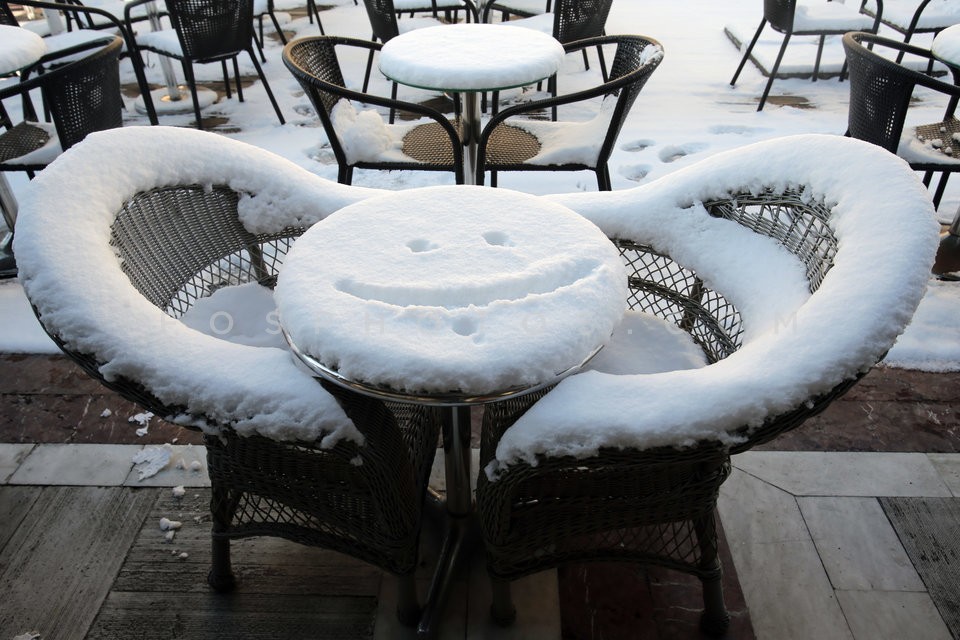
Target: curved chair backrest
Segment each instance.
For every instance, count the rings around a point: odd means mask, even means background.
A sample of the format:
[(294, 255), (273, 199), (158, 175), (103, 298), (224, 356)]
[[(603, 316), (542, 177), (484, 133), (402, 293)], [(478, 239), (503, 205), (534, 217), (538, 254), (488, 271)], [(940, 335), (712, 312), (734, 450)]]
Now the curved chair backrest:
[(615, 95), (617, 102), (600, 154), (601, 160), (605, 162), (609, 157), (622, 127), (636, 99), (650, 77), (659, 65), (662, 56), (650, 55), (649, 47), (654, 46), (659, 48), (659, 44), (652, 40), (637, 37), (611, 36), (617, 43), (617, 49), (610, 70), (608, 79), (602, 90), (607, 99)]
[(186, 57), (195, 61), (200, 61), (232, 56), (250, 47), (253, 37), (253, 0), (166, 0), (166, 5)]
[[(119, 57), (123, 42), (119, 37), (104, 34), (104, 38), (48, 55), (21, 76), (20, 90), (26, 90), (39, 86), (45, 104), (50, 111), (63, 151), (84, 139), (88, 134), (98, 131), (121, 127), (124, 104), (120, 90)], [(48, 69), (30, 78), (30, 73), (48, 61), (67, 55), (71, 52), (79, 53), (92, 47), (98, 47), (95, 51), (67, 64)]]
[(399, 34), (399, 29), (394, 4), (392, 0), (364, 0), (364, 5), (369, 18), (371, 28), (374, 39), (382, 43), (385, 43)]
[(607, 18), (612, 4), (612, 0), (557, 0), (554, 10), (554, 21), (553, 36), (560, 42), (564, 44), (587, 38), (604, 35)]
[(955, 91), (954, 87), (909, 68), (883, 56), (866, 46), (878, 45), (902, 52), (930, 58), (930, 51), (897, 41), (862, 32), (852, 32), (844, 35), (843, 41), (849, 69), (850, 101), (848, 120), (848, 135), (867, 141), (882, 147), (893, 153), (897, 151), (914, 88), (919, 85), (947, 92)]
[(794, 24), (794, 19), (796, 7), (796, 0), (764, 0), (764, 17), (775, 30), (782, 32), (792, 32)]
[[(285, 64), (300, 84), (310, 100), (325, 130), (330, 146), (340, 164), (347, 162), (346, 154), (332, 120), (332, 112), (338, 102), (345, 99), (346, 85), (336, 53), (337, 39), (326, 37), (303, 39), (292, 42), (285, 48), (284, 57)], [(379, 50), (380, 44), (370, 42), (371, 50)]]

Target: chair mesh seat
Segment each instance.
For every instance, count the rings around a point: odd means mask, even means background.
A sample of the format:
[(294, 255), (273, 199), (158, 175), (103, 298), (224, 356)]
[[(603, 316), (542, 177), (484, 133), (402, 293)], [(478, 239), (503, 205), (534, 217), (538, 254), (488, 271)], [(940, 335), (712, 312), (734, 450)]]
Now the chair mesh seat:
[(0, 164), (4, 164), (13, 159), (20, 157), (43, 147), (50, 139), (50, 133), (45, 129), (28, 122), (22, 122), (0, 135)]
[(930, 149), (949, 157), (960, 160), (960, 119), (950, 118), (940, 122), (916, 126), (913, 131), (920, 141), (932, 142), (938, 140), (943, 142), (938, 145), (931, 145)]
[(532, 134), (522, 128), (510, 125), (502, 125), (490, 132), (486, 149), (486, 163), (490, 165), (520, 165), (537, 155), (542, 147), (539, 140)]
[[(402, 150), (404, 154), (429, 165), (453, 165), (455, 160), (452, 148), (449, 143), (449, 136), (446, 130), (440, 125), (436, 123), (429, 123), (412, 128), (404, 137)], [(460, 122), (454, 122), (457, 132), (461, 132)]]

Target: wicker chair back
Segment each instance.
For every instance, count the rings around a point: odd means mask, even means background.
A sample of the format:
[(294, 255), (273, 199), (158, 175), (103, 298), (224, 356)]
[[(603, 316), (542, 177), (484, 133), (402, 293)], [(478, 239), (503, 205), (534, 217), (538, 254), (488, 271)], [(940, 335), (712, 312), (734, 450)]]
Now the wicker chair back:
[(394, 8), (394, 4), (392, 0), (363, 0), (366, 11), (368, 15), (372, 31), (373, 39), (381, 43), (385, 43), (399, 34), (399, 30), (396, 12)]
[(185, 56), (197, 62), (232, 57), (247, 49), (251, 44), (254, 32), (253, 25), (253, 0), (167, 0), (166, 4), (172, 24), (176, 30)]
[(612, 4), (612, 0), (557, 0), (554, 12), (554, 20), (553, 37), (564, 44), (587, 38), (604, 35), (607, 18)]

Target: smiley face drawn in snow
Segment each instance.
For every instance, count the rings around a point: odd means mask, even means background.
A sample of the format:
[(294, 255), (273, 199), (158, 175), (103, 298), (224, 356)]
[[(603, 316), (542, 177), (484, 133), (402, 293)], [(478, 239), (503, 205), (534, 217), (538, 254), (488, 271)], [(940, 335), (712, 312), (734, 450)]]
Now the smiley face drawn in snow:
[(594, 225), (568, 209), (533, 196), (502, 190), (462, 186), (416, 189), (374, 198), (342, 209), (305, 232), (288, 255), (276, 289), (281, 321), (298, 348), (347, 375), (399, 388), (493, 388), (542, 380), (579, 363), (607, 339), (624, 311), (627, 299), (625, 270), (617, 250)]

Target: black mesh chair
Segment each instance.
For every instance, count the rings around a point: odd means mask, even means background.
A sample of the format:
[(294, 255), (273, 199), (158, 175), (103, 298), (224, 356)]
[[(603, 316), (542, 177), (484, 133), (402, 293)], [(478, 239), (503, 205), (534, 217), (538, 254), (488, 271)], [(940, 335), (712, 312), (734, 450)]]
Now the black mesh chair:
[[(867, 33), (848, 33), (843, 39), (850, 73), (850, 98), (847, 135), (870, 142), (905, 158), (915, 170), (924, 172), (924, 184), (930, 185), (934, 173), (942, 173), (933, 197), (935, 204), (939, 205), (950, 173), (960, 171), (960, 120), (953, 116), (960, 94), (960, 72), (954, 70), (954, 84), (944, 82), (896, 62), (888, 56), (909, 54), (911, 60), (934, 61), (929, 50)], [(948, 101), (943, 120), (935, 123), (904, 127), (914, 90), (918, 86), (938, 92)]]
[[(197, 127), (203, 129), (201, 111), (192, 64), (221, 62), (224, 85), (227, 98), (231, 98), (231, 88), (226, 63), (232, 60), (238, 99), (243, 102), (237, 57), (245, 51), (250, 58), (281, 124), (286, 122), (254, 52), (253, 0), (166, 0), (166, 5), (174, 31), (166, 30), (143, 32), (136, 34), (136, 47), (178, 60), (182, 66), (186, 82), (191, 91)], [(135, 10), (150, 0), (135, 0), (126, 5), (125, 14), (128, 30), (133, 33), (132, 22)]]
[[(75, 30), (86, 29), (85, 33), (92, 39), (100, 37), (96, 30), (110, 29), (123, 39), (123, 46), (120, 57), (129, 59), (135, 75), (146, 115), (152, 125), (159, 124), (152, 98), (150, 86), (146, 79), (143, 60), (131, 34), (122, 19), (101, 8), (83, 5), (78, 2), (62, 3), (44, 2), (40, 0), (25, 0), (17, 4), (22, 6), (42, 9), (46, 11), (59, 11), (70, 18), (67, 25)], [(47, 36), (48, 50), (52, 52), (65, 46), (74, 46), (77, 42), (76, 34), (68, 35)], [(1, 0), (0, 5), (0, 12), (9, 6), (6, 0)]]
[[(816, 0), (802, 3), (797, 0), (763, 0), (763, 16), (753, 38), (744, 50), (741, 60), (730, 82), (731, 87), (735, 85), (740, 74), (767, 24), (784, 36), (774, 64), (768, 71), (768, 79), (756, 110), (762, 111), (788, 45), (793, 36), (819, 36), (819, 41), (812, 76), (812, 82), (818, 79), (823, 46), (828, 35), (841, 35), (849, 31), (877, 32), (884, 1), (878, 0), (878, 14), (875, 18), (863, 15), (856, 9), (839, 2), (822, 1)], [(840, 75), (841, 81), (846, 73), (842, 68)]]
[[(517, 20), (510, 21), (510, 25), (534, 29), (550, 35), (562, 44), (567, 44), (594, 37), (605, 35), (606, 23), (613, 0), (556, 0), (553, 9)], [(603, 79), (608, 80), (607, 68), (602, 47), (598, 45), (596, 49)], [(488, 22), (491, 11), (504, 9), (497, 4), (487, 4), (484, 10), (483, 21)], [(557, 79), (554, 75), (548, 81), (548, 90), (552, 96), (557, 96)], [(492, 92), (492, 114), (496, 114), (498, 109), (499, 92)], [(585, 68), (589, 69), (587, 50), (583, 48), (582, 53)], [(556, 110), (552, 109), (552, 118), (556, 120)]]
[[(904, 329), (923, 294), (937, 233), (930, 200), (899, 162), (865, 144), (836, 136), (820, 136), (823, 140), (779, 140), (710, 159), (707, 181), (694, 165), (686, 172), (609, 197), (603, 193), (551, 197), (597, 223), (618, 247), (627, 269), (629, 308), (655, 316), (686, 333), (702, 352), (708, 366), (690, 371), (641, 371), (639, 375), (590, 372), (597, 377), (573, 376), (552, 389), (485, 407), (480, 456), (476, 497), (493, 589), (493, 618), (506, 625), (517, 615), (510, 596), (511, 580), (568, 563), (610, 561), (656, 565), (694, 575), (702, 581), (704, 608), (700, 626), (709, 635), (724, 635), (730, 621), (724, 605), (716, 526), (718, 490), (730, 472), (730, 457), (794, 429), (844, 393), (881, 358), (897, 337), (888, 325), (890, 298), (857, 290), (856, 314), (877, 313), (878, 322), (851, 334), (843, 355), (826, 348), (816, 358), (817, 384), (775, 393), (784, 400), (773, 407), (753, 393), (730, 392), (729, 402), (697, 397), (739, 366), (745, 388), (769, 388), (772, 369), (781, 369), (784, 385), (796, 385), (791, 361), (772, 366), (771, 341), (785, 340), (781, 351), (792, 353), (825, 339), (824, 326), (847, 322), (849, 306), (828, 299), (843, 281), (858, 282), (862, 261), (848, 254), (866, 250), (880, 262), (889, 250), (898, 252), (886, 274), (899, 297), (909, 290), (910, 307), (896, 312), (898, 332)], [(758, 335), (727, 292), (722, 272), (745, 278), (754, 267), (774, 272), (765, 257), (749, 267), (733, 252), (720, 269), (714, 255), (696, 267), (673, 256), (696, 262), (703, 252), (686, 245), (688, 238), (706, 233), (706, 226), (780, 246), (791, 269), (802, 267), (809, 295), (795, 312), (807, 319), (829, 307), (837, 317), (787, 329), (773, 321)], [(826, 153), (851, 158), (856, 151), (889, 179), (884, 196), (868, 176), (838, 187), (834, 176), (844, 168), (822, 172)], [(884, 215), (885, 236), (872, 238), (871, 219)], [(761, 175), (743, 176), (743, 166), (770, 167), (768, 180)], [(524, 429), (530, 413), (537, 426), (510, 440), (512, 429)], [(666, 231), (662, 218), (687, 219)], [(710, 287), (704, 282), (708, 262), (712, 267)], [(901, 239), (910, 245), (890, 247)], [(696, 415), (685, 410), (699, 404)], [(916, 206), (903, 207), (903, 197)]]
[(119, 37), (100, 33), (99, 39), (46, 55), (38, 62), (22, 72), (19, 82), (0, 90), (0, 100), (17, 95), (27, 97), (30, 90), (39, 89), (45, 107), (53, 123), (39, 122), (30, 99), (25, 100), (25, 120), (0, 134), (0, 171), (26, 171), (32, 178), (34, 172), (42, 169), (58, 155), (93, 132), (122, 126), (123, 100), (120, 92), (119, 57), (122, 41)]
[[(947, 27), (960, 23), (960, 8), (953, 2), (945, 0), (922, 0), (918, 3), (913, 0), (888, 0), (879, 7), (874, 0), (862, 0), (860, 11), (866, 15), (880, 18), (883, 25), (903, 35), (903, 42), (910, 43), (913, 36), (920, 33), (937, 33)], [(897, 61), (902, 61), (902, 54), (898, 54)]]
[[(219, 592), (235, 587), (230, 554), (231, 540), (256, 536), (278, 537), (349, 554), (399, 577), (398, 614), (405, 623), (415, 624), (419, 611), (413, 573), (417, 565), (421, 512), (440, 430), (433, 410), (364, 398), (320, 383), (298, 368), (292, 355), (279, 348), (233, 344), (188, 328), (179, 318), (221, 288), (256, 283), (272, 289), (287, 252), (307, 223), (365, 195), (311, 175), (283, 159), (215, 134), (180, 128), (135, 127), (99, 136), (58, 163), (56, 176), (37, 176), (60, 202), (21, 209), (17, 250), (22, 254), (21, 277), (42, 326), (66, 354), (96, 380), (159, 417), (204, 431), (211, 488), (212, 550), (208, 583)], [(146, 314), (138, 324), (155, 327), (154, 339), (172, 343), (148, 356), (137, 346), (139, 329), (130, 330), (130, 312), (111, 313), (87, 328), (60, 321), (63, 297), (36, 283), (48, 277), (68, 283), (76, 260), (93, 265), (85, 277), (95, 278), (105, 297), (94, 303), (83, 278), (65, 286), (99, 307), (131, 303), (135, 314)], [(102, 176), (89, 194), (89, 163), (107, 154), (144, 170), (143, 151), (163, 141), (169, 145), (163, 161), (182, 177), (174, 179), (160, 167), (156, 185), (131, 186), (126, 178)], [(308, 207), (293, 202), (282, 210), (283, 220), (272, 214), (250, 231), (249, 204), (259, 196), (276, 203), (297, 188), (313, 192)], [(240, 187), (225, 185), (217, 157), (245, 158), (230, 180)], [(76, 242), (73, 226), (103, 230), (103, 243)], [(106, 219), (94, 205), (105, 190), (118, 204), (114, 215)], [(337, 437), (343, 419), (329, 416), (339, 404), (358, 436)], [(151, 378), (161, 369), (171, 371), (178, 391)], [(51, 232), (45, 215), (72, 221)], [(127, 368), (129, 357), (150, 359), (151, 366)], [(275, 431), (263, 433), (268, 421)]]
[[(593, 170), (596, 174), (599, 190), (611, 190), (611, 182), (607, 163), (623, 124), (639, 93), (662, 60), (662, 49), (657, 41), (645, 37), (621, 35), (592, 38), (565, 45), (568, 54), (603, 45), (616, 45), (616, 51), (607, 81), (597, 86), (573, 93), (512, 106), (492, 117), (481, 133), (478, 145), (477, 184), (483, 184), (485, 171), (491, 172), (491, 185), (496, 187), (498, 171), (532, 171), (536, 170), (565, 171)], [(555, 122), (534, 119), (530, 116), (562, 105), (596, 99), (601, 99), (599, 113), (593, 121), (596, 126), (584, 128), (583, 123)], [(554, 133), (570, 127), (580, 127), (585, 145), (594, 145), (590, 153), (578, 158), (551, 159), (551, 154), (563, 151), (556, 148)]]
[[(352, 48), (375, 53), (382, 47), (379, 43), (331, 36), (321, 36), (295, 40), (286, 46), (283, 52), (284, 63), (303, 88), (319, 117), (339, 166), (338, 181), (345, 184), (352, 183), (353, 169), (452, 171), (458, 184), (463, 183), (463, 150), (457, 124), (435, 109), (425, 106), (347, 89), (337, 56), (337, 47)], [(350, 131), (343, 126), (351, 124), (352, 118), (338, 117), (337, 109), (343, 109), (355, 114), (353, 103), (377, 106), (408, 113), (434, 121), (424, 124), (383, 124), (385, 135), (402, 141), (400, 151), (388, 149), (379, 150), (359, 149), (346, 142)]]

